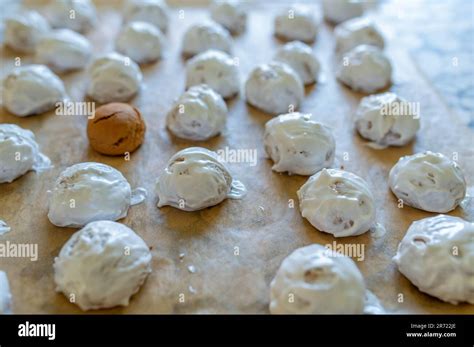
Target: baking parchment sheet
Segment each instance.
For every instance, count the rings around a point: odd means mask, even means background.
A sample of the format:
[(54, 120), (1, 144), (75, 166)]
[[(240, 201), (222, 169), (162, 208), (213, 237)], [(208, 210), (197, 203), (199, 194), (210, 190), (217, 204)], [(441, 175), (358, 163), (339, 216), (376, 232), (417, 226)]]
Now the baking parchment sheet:
[[(145, 187), (150, 194), (145, 203), (130, 208), (128, 216), (120, 221), (135, 230), (153, 250), (152, 273), (128, 307), (97, 311), (100, 313), (268, 313), (270, 282), (283, 259), (296, 248), (313, 243), (354, 245), (360, 247), (364, 260), (354, 259), (365, 278), (367, 287), (377, 295), (389, 313), (474, 313), (474, 306), (465, 304), (454, 306), (423, 294), (398, 272), (392, 258), (411, 221), (435, 215), (408, 207), (398, 208), (396, 199), (389, 190), (387, 182), (389, 170), (401, 156), (425, 150), (440, 152), (456, 159), (464, 171), (469, 187), (473, 185), (474, 160), (472, 132), (417, 70), (390, 25), (377, 18), (388, 39), (387, 52), (394, 66), (394, 83), (390, 90), (420, 104), (422, 125), (415, 142), (402, 148), (372, 149), (353, 130), (353, 113), (362, 95), (349, 91), (334, 79), (334, 43), (331, 25), (323, 24), (314, 47), (323, 69), (320, 83), (307, 88), (301, 111), (311, 113), (315, 119), (332, 126), (337, 142), (336, 165), (366, 178), (374, 194), (377, 206), (377, 221), (385, 225), (386, 233), (378, 237), (369, 233), (360, 236), (338, 239), (316, 230), (300, 216), (296, 192), (307, 178), (274, 173), (263, 149), (263, 128), (270, 117), (247, 105), (242, 96), (230, 100), (227, 128), (224, 134), (206, 142), (194, 143), (174, 138), (165, 128), (165, 116), (172, 103), (184, 90), (184, 61), (180, 56), (181, 37), (190, 24), (209, 18), (205, 8), (184, 7), (184, 18), (180, 18), (177, 6), (172, 11), (164, 59), (155, 64), (143, 66), (144, 84), (140, 94), (130, 102), (140, 109), (147, 123), (145, 142), (128, 160), (100, 155), (89, 147), (86, 135), (87, 119), (83, 116), (59, 116), (52, 112), (26, 118), (16, 117), (1, 109), (0, 123), (13, 123), (34, 131), (43, 152), (51, 158), (55, 168), (40, 174), (31, 172), (10, 184), (0, 184), (0, 217), (13, 229), (0, 237), (0, 243), (38, 244), (38, 261), (25, 258), (0, 258), (0, 269), (7, 272), (13, 296), (13, 312), (18, 313), (81, 313), (80, 309), (55, 291), (52, 265), (61, 248), (76, 229), (54, 227), (47, 219), (47, 193), (60, 171), (73, 164), (88, 161), (102, 162), (120, 170), (134, 187)], [(230, 170), (249, 188), (244, 200), (227, 200), (217, 206), (196, 212), (185, 212), (170, 207), (156, 208), (155, 180), (170, 156), (181, 149), (196, 145), (215, 150), (224, 149), (257, 151), (257, 163), (229, 163)], [(235, 38), (234, 55), (238, 57), (242, 82), (255, 65), (269, 61), (280, 43), (272, 34), (274, 14), (285, 4), (273, 5), (269, 2), (250, 10), (247, 32)], [(102, 1), (98, 3), (99, 25), (87, 34), (97, 54), (113, 50), (113, 42), (121, 24), (120, 1)], [(72, 100), (83, 101), (87, 76), (84, 71), (61, 75)], [(2, 76), (11, 70), (16, 54), (2, 47), (1, 54)], [(449, 213), (473, 221), (473, 204)], [(32, 56), (22, 56), (22, 65), (31, 62)], [(456, 68), (446, 62), (446, 69)]]

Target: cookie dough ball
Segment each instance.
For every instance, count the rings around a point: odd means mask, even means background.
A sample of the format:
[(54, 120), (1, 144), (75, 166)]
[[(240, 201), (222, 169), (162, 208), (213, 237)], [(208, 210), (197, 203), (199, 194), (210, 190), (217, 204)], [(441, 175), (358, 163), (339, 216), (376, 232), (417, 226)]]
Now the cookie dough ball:
[(398, 247), (398, 251), (394, 259), (400, 272), (412, 282), (419, 290), (444, 301), (454, 304), (466, 302), (474, 305), (474, 275), (473, 271), (474, 257), (474, 224), (457, 217), (444, 215), (437, 216), (423, 219), (413, 222)]
[(354, 90), (369, 94), (376, 92), (387, 87), (391, 84), (391, 80), (392, 68), (389, 60), (379, 48), (373, 46), (363, 45), (359, 45), (347, 53), (341, 60), (336, 74), (338, 79), (343, 83)]
[(48, 191), (49, 197), (49, 208), (48, 217), (52, 224), (61, 227), (81, 227), (92, 221), (103, 220), (110, 220), (114, 221), (125, 217), (129, 208), (134, 202), (134, 193), (125, 177), (117, 170), (105, 164), (90, 162), (86, 162), (73, 165), (64, 170), (56, 180), (52, 191)]
[(41, 153), (35, 138), (34, 134), (30, 131), (13, 124), (0, 124), (0, 183), (9, 183), (22, 176), (29, 171), (42, 171), (50, 167), (51, 163), (48, 157)]
[(188, 28), (183, 37), (182, 50), (184, 56), (190, 57), (210, 49), (219, 50), (231, 54), (232, 38), (227, 30), (218, 23), (212, 21), (208, 21), (203, 23), (195, 24)]
[(391, 170), (389, 176), (389, 184), (393, 193), (407, 205), (430, 212), (445, 213), (455, 209), (464, 198), (466, 194), (466, 182), (463, 173), (456, 163), (440, 153), (435, 153), (428, 151), (426, 152), (402, 157)]
[(67, 241), (54, 261), (54, 279), (56, 286), (56, 291), (61, 292), (69, 299), (76, 304), (83, 310), (87, 310), (109, 308), (117, 306), (127, 306), (132, 296), (137, 293), (151, 271), (151, 262), (152, 256), (148, 247), (141, 237), (128, 227), (119, 223), (108, 221), (97, 221), (88, 224), (76, 233)]
[(303, 175), (311, 175), (333, 164), (335, 152), (335, 140), (329, 128), (322, 124), (311, 119), (311, 114), (290, 113), (289, 114), (281, 115), (267, 122), (265, 126), (264, 141), (265, 150), (267, 154), (274, 162), (272, 169), (277, 172), (285, 172)]
[(12, 296), (10, 290), (8, 279), (6, 273), (2, 271), (0, 271), (0, 314), (10, 314), (12, 313), (11, 309), (12, 303), (11, 304), (12, 298)]
[(285, 258), (270, 285), (271, 289), (270, 310), (271, 314), (362, 314), (364, 309), (365, 291), (365, 285), (362, 275), (352, 259), (339, 253), (335, 254), (329, 249), (317, 244), (314, 244), (297, 249)]
[(38, 41), (42, 35), (49, 31), (50, 28), (48, 23), (45, 18), (35, 11), (25, 11), (6, 18), (5, 20), (4, 43), (10, 48), (16, 51), (24, 53), (30, 53), (34, 52)]
[(211, 18), (216, 22), (220, 24), (228, 30), (233, 34), (238, 34), (242, 33), (245, 29), (247, 20), (247, 14), (242, 5), (238, 1), (224, 0), (218, 0), (213, 3), (211, 10)]
[(145, 123), (138, 109), (127, 104), (121, 103), (109, 103), (98, 108), (95, 112), (94, 118), (88, 120), (87, 133), (91, 147), (98, 152), (107, 155), (122, 155), (133, 152), (142, 144), (144, 137), (146, 128)]
[(209, 50), (195, 56), (186, 63), (186, 87), (188, 88), (194, 85), (201, 84), (206, 84), (218, 93), (224, 98), (229, 98), (238, 94), (240, 85), (239, 72), (237, 66), (232, 58), (226, 53), (215, 50)]
[(274, 60), (283, 62), (291, 66), (301, 79), (305, 85), (313, 84), (317, 81), (320, 70), (320, 64), (313, 52), (310, 46), (298, 41), (295, 41), (288, 43), (278, 49), (274, 57)]
[(324, 16), (327, 21), (337, 24), (343, 22), (352, 18), (361, 16), (364, 12), (364, 4), (362, 0), (322, 0), (322, 4)]
[(97, 58), (89, 68), (89, 83), (87, 93), (91, 98), (100, 103), (127, 101), (138, 93), (142, 79), (142, 74), (138, 65), (130, 58), (117, 53), (110, 53), (102, 57)]
[(412, 140), (415, 136), (420, 127), (419, 113), (405, 100), (392, 93), (384, 93), (366, 97), (362, 99), (357, 109), (355, 125), (360, 135), (378, 145), (385, 146), (403, 146)]
[(216, 153), (200, 147), (189, 147), (177, 153), (170, 158), (165, 169), (160, 175), (158, 179), (156, 188), (159, 200), (158, 207), (169, 205), (184, 211), (194, 211), (203, 209), (218, 204), (227, 198), (238, 199), (242, 198), (246, 192), (245, 186), (241, 182), (234, 179), (226, 166), (221, 160)]
[(321, 171), (310, 177), (297, 193), (299, 199), (301, 214), (305, 218), (318, 230), (332, 234), (336, 237), (356, 236), (366, 232), (375, 224), (375, 208), (373, 196), (365, 180), (356, 175), (343, 170), (333, 169), (322, 169)]
[(67, 28), (78, 32), (83, 33), (95, 26), (97, 19), (96, 8), (90, 0), (52, 0), (47, 9), (47, 17), (54, 28)]
[(26, 65), (28, 66), (15, 67), (6, 77), (3, 81), (3, 104), (7, 110), (17, 116), (23, 117), (42, 113), (51, 110), (55, 108), (56, 103), (61, 102), (67, 97), (63, 83), (60, 78), (47, 67), (43, 65)]
[(318, 21), (312, 11), (305, 7), (299, 6), (295, 6), (287, 9), (275, 17), (274, 26), (274, 31), (276, 36), (284, 40), (292, 41), (295, 40), (310, 43), (314, 42), (318, 31)]
[(36, 51), (36, 58), (37, 62), (48, 66), (55, 71), (62, 72), (84, 68), (87, 64), (92, 54), (92, 47), (88, 40), (82, 35), (71, 30), (67, 29), (61, 29), (52, 31), (45, 35), (39, 40)]
[(222, 97), (206, 85), (196, 85), (187, 90), (175, 103), (167, 115), (166, 122), (167, 128), (177, 137), (190, 140), (201, 141), (206, 140), (219, 134), (223, 131), (226, 122), (228, 111), (227, 107)]
[(245, 84), (245, 91), (247, 102), (253, 106), (267, 113), (274, 115), (282, 114), (288, 112), (291, 107), (294, 110), (298, 109), (304, 97), (304, 88), (303, 83), (298, 75), (289, 65), (279, 62), (269, 62), (271, 63), (259, 65), (251, 72)]
[(164, 44), (164, 37), (160, 30), (153, 25), (145, 22), (130, 22), (123, 28), (118, 37), (116, 43), (116, 47), (117, 51), (131, 58), (136, 62), (140, 64), (153, 62), (157, 60), (161, 57)]
[(128, 0), (125, 6), (124, 17), (126, 22), (137, 21), (150, 23), (158, 28), (163, 32), (167, 31), (169, 20), (169, 10), (167, 4), (162, 0)]
[(369, 45), (384, 49), (384, 38), (374, 25), (372, 21), (366, 18), (360, 17), (362, 18), (355, 18), (342, 23), (335, 28), (334, 32), (336, 40), (336, 51), (341, 53), (349, 51), (359, 45)]

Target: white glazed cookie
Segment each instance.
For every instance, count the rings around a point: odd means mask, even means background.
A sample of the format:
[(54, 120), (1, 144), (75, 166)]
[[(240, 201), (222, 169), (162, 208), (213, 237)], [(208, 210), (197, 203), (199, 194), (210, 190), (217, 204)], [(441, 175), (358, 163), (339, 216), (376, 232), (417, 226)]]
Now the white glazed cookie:
[(292, 67), (301, 79), (304, 84), (308, 85), (316, 82), (320, 71), (320, 64), (313, 52), (310, 46), (298, 41), (294, 41), (286, 44), (278, 49), (274, 57), (274, 60), (283, 62)]
[(364, 0), (322, 0), (322, 4), (324, 16), (327, 21), (337, 24), (343, 22), (352, 18), (361, 16), (364, 12)]
[(245, 94), (248, 103), (257, 108), (267, 113), (274, 115), (282, 114), (288, 112), (291, 107), (294, 111), (298, 109), (304, 97), (304, 88), (303, 83), (298, 75), (289, 65), (279, 62), (271, 62), (269, 63), (260, 65), (253, 69), (247, 79), (245, 86)]
[(12, 312), (11, 308), (12, 306), (12, 296), (10, 290), (8, 278), (5, 272), (1, 271), (0, 272), (0, 314), (11, 314)]
[(62, 80), (47, 67), (43, 65), (27, 65), (20, 67), (16, 67), (7, 75), (3, 81), (3, 103), (7, 110), (17, 116), (23, 117), (42, 113), (53, 109), (57, 102), (63, 101), (66, 97), (66, 92)]
[(54, 261), (54, 279), (57, 291), (63, 293), (69, 299), (74, 298), (74, 302), (83, 310), (109, 308), (117, 306), (127, 306), (132, 295), (137, 293), (151, 271), (151, 262), (152, 256), (148, 247), (140, 236), (127, 226), (119, 223), (108, 221), (94, 221), (78, 231), (67, 241)]
[(196, 85), (187, 90), (175, 103), (167, 115), (166, 120), (167, 127), (175, 136), (186, 139), (198, 141), (206, 140), (219, 134), (223, 131), (226, 122), (228, 110), (223, 98), (212, 89), (206, 85)]
[(47, 17), (51, 25), (55, 28), (66, 28), (83, 33), (95, 26), (97, 19), (96, 9), (93, 3), (89, 0), (51, 0), (47, 9)]
[(220, 24), (228, 30), (233, 34), (239, 34), (245, 30), (247, 19), (247, 14), (243, 7), (239, 1), (233, 0), (216, 0), (211, 7), (211, 18), (216, 22)]
[(293, 41), (294, 40), (310, 43), (314, 42), (318, 31), (318, 26), (319, 24), (312, 10), (308, 8), (300, 6), (294, 6), (289, 8), (288, 8), (275, 17), (274, 26), (274, 31), (276, 36), (285, 40)]
[(227, 53), (231, 53), (232, 42), (232, 38), (229, 32), (219, 24), (213, 21), (206, 21), (206, 22), (195, 24), (189, 27), (186, 31), (183, 38), (182, 48), (183, 56), (190, 57), (210, 49), (220, 50)]
[(50, 30), (50, 27), (45, 18), (35, 11), (24, 11), (8, 17), (5, 20), (4, 42), (7, 46), (16, 51), (26, 53), (30, 53), (34, 52), (37, 43), (41, 36)]
[(389, 176), (389, 184), (393, 193), (407, 205), (430, 212), (445, 213), (455, 209), (464, 198), (466, 194), (466, 182), (463, 173), (457, 164), (453, 161), (440, 153), (435, 153), (429, 151), (425, 152), (403, 157), (391, 168)]
[(334, 252), (324, 246), (313, 244), (297, 249), (285, 258), (270, 285), (271, 289), (270, 310), (271, 314), (360, 314), (364, 313), (365, 291), (365, 286), (363, 277), (353, 260), (342, 254)]
[(353, 90), (369, 94), (376, 92), (387, 87), (391, 84), (391, 79), (392, 69), (390, 61), (380, 49), (374, 46), (360, 45), (348, 52), (341, 60), (336, 74), (338, 79)]
[(92, 221), (103, 220), (110, 220), (114, 221), (125, 217), (130, 206), (142, 202), (144, 198), (136, 198), (137, 192), (143, 192), (142, 187), (132, 191), (129, 183), (119, 171), (105, 164), (89, 162), (72, 165), (63, 171), (56, 180), (52, 191), (48, 191), (49, 201), (49, 208), (48, 217), (52, 224), (62, 227), (81, 227)]
[(128, 0), (126, 3), (124, 13), (124, 18), (126, 22), (136, 21), (145, 22), (149, 23), (155, 26), (163, 32), (167, 31), (169, 20), (169, 9), (164, 0)]
[(87, 89), (87, 93), (91, 98), (100, 103), (105, 103), (117, 101), (127, 101), (138, 93), (142, 79), (142, 74), (138, 65), (130, 58), (117, 53), (110, 53), (96, 59), (89, 68), (89, 84)]
[(245, 187), (241, 182), (234, 179), (225, 165), (220, 159), (216, 153), (200, 147), (190, 147), (178, 152), (170, 158), (165, 169), (160, 175), (157, 182), (156, 190), (159, 198), (158, 207), (162, 207), (168, 205), (186, 211), (194, 211), (203, 209), (218, 204), (227, 198), (240, 199), (245, 195), (246, 191)]
[(410, 280), (419, 290), (449, 303), (456, 304), (464, 301), (474, 305), (474, 224), (457, 217), (444, 215), (437, 216), (423, 219), (413, 222), (398, 247), (397, 253), (394, 259), (400, 272)]
[(265, 126), (264, 141), (265, 150), (267, 154), (274, 162), (272, 169), (277, 172), (285, 172), (303, 175), (312, 175), (324, 168), (331, 166), (334, 162), (335, 148), (335, 140), (329, 128), (322, 124), (311, 119), (311, 114), (292, 113), (281, 115), (268, 121)]
[(206, 84), (219, 94), (224, 98), (229, 98), (238, 94), (240, 85), (239, 71), (235, 62), (228, 54), (221, 51), (213, 50), (209, 50), (195, 56), (186, 63), (186, 88), (200, 84)]
[(36, 59), (38, 63), (48, 65), (53, 71), (61, 72), (84, 68), (87, 64), (92, 54), (92, 47), (89, 41), (82, 35), (74, 31), (67, 29), (59, 29), (51, 31), (43, 36), (38, 42), (36, 50)]
[(30, 131), (13, 124), (0, 124), (0, 183), (9, 183), (31, 170), (38, 171), (42, 171), (51, 167), (51, 163), (48, 157), (41, 153), (35, 138), (34, 134)]
[(363, 17), (359, 18), (355, 18), (344, 22), (340, 24), (335, 28), (334, 32), (336, 40), (336, 51), (340, 53), (346, 52), (360, 45), (369, 45), (384, 49), (384, 39), (382, 35), (375, 26), (372, 21)]
[(154, 62), (161, 57), (164, 44), (164, 37), (160, 30), (150, 23), (134, 21), (135, 22), (130, 22), (123, 27), (116, 40), (116, 50), (124, 55), (129, 57), (139, 64)]
[(375, 206), (373, 196), (365, 180), (356, 175), (346, 171), (335, 169), (323, 169), (310, 177), (306, 183), (298, 190), (297, 194), (299, 199), (301, 214), (305, 218), (318, 230), (332, 234), (336, 237), (356, 236), (366, 232), (375, 224)]
[(412, 140), (415, 136), (420, 127), (420, 116), (407, 101), (399, 97), (393, 93), (388, 92), (386, 93), (372, 95), (365, 97), (361, 100), (356, 112), (356, 117), (355, 124), (359, 133), (363, 138), (367, 139), (380, 146), (403, 146)]

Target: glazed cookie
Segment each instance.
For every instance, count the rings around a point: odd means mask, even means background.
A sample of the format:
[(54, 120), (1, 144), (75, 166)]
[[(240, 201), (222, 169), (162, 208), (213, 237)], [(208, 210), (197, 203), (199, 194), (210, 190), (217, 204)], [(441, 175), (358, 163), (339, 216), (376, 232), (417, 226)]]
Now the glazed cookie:
[(7, 46), (16, 51), (26, 53), (31, 53), (35, 51), (36, 45), (41, 36), (49, 31), (50, 27), (45, 18), (35, 11), (24, 11), (10, 16), (5, 19), (4, 41)]
[(346, 171), (335, 169), (323, 169), (310, 177), (306, 183), (298, 190), (297, 194), (299, 199), (301, 214), (305, 218), (318, 230), (332, 234), (336, 237), (356, 236), (366, 232), (375, 224), (375, 205), (373, 196), (366, 182), (360, 177)]
[(207, 22), (195, 24), (189, 27), (185, 33), (183, 39), (182, 48), (183, 56), (190, 57), (208, 50), (211, 49), (219, 50), (227, 53), (231, 53), (232, 42), (232, 38), (227, 30), (219, 24), (213, 21), (207, 21)]
[(122, 224), (109, 221), (97, 221), (88, 224), (76, 233), (67, 241), (54, 261), (54, 279), (57, 291), (63, 293), (72, 302), (76, 304), (83, 310), (87, 310), (109, 308), (117, 306), (127, 306), (132, 296), (137, 293), (151, 271), (151, 261), (152, 257), (149, 248), (142, 239), (133, 230)]
[(474, 304), (474, 273), (473, 269), (474, 259), (474, 224), (457, 217), (442, 215), (423, 219), (413, 222), (399, 245), (394, 260), (400, 272), (405, 276), (421, 291), (452, 304), (463, 302)]
[(189, 147), (177, 153), (170, 158), (165, 169), (160, 175), (158, 179), (156, 188), (159, 200), (158, 205), (160, 208), (167, 205), (186, 211), (194, 211), (203, 209), (218, 204), (227, 198), (240, 199), (245, 195), (246, 191), (245, 187), (241, 182), (234, 179), (225, 165), (219, 158), (216, 153), (200, 147)]
[(142, 79), (142, 74), (138, 65), (130, 58), (117, 53), (111, 53), (96, 59), (89, 68), (89, 83), (87, 93), (91, 98), (100, 103), (127, 101), (138, 93)]
[(51, 167), (51, 162), (48, 157), (41, 153), (35, 138), (34, 134), (30, 131), (13, 124), (0, 124), (0, 183), (9, 183), (25, 174), (29, 171), (42, 171)]
[(284, 259), (274, 278), (271, 283), (270, 312), (274, 314), (360, 314), (364, 313), (365, 293), (365, 285), (362, 275), (352, 259), (341, 254), (337, 254), (329, 249), (317, 244), (313, 244), (308, 246), (297, 249)]
[(318, 21), (312, 11), (305, 7), (295, 6), (287, 9), (275, 17), (274, 26), (274, 31), (276, 36), (285, 40), (293, 41), (294, 40), (310, 43), (314, 42), (318, 31)]
[(226, 122), (228, 110), (223, 98), (213, 90), (206, 85), (196, 85), (187, 90), (175, 103), (167, 115), (166, 122), (167, 127), (175, 136), (185, 139), (199, 141), (206, 140), (219, 134), (223, 131)]
[(274, 57), (274, 60), (284, 62), (293, 68), (305, 85), (313, 84), (317, 81), (320, 69), (320, 64), (313, 52), (310, 46), (298, 41), (294, 41), (289, 43), (288, 43), (278, 49)]
[(128, 0), (126, 3), (124, 13), (124, 18), (126, 22), (138, 21), (142, 22), (146, 22), (151, 24), (155, 26), (163, 32), (167, 31), (169, 20), (169, 9), (164, 0)]
[(337, 24), (343, 22), (352, 18), (361, 16), (364, 12), (364, 0), (322, 0), (322, 4), (324, 16), (327, 21)]
[(90, 0), (55, 0), (50, 2), (50, 4), (47, 9), (47, 17), (49, 21), (54, 28), (66, 28), (83, 33), (94, 27), (97, 22), (96, 8)]
[(269, 62), (271, 63), (259, 65), (249, 75), (245, 84), (245, 91), (247, 102), (253, 106), (269, 114), (276, 115), (286, 113), (291, 109), (297, 110), (304, 97), (304, 88), (303, 83), (298, 75), (289, 65), (279, 62)]
[(463, 173), (456, 163), (440, 153), (435, 153), (428, 151), (426, 152), (402, 157), (391, 170), (389, 176), (389, 184), (393, 193), (407, 205), (430, 212), (445, 213), (455, 209), (464, 198), (466, 194), (466, 182)]
[(102, 220), (110, 220), (114, 221), (125, 217), (130, 206), (140, 203), (145, 199), (146, 193), (143, 188), (138, 188), (132, 191), (129, 183), (119, 171), (105, 164), (90, 162), (86, 162), (73, 165), (64, 170), (56, 180), (52, 191), (48, 191), (49, 201), (49, 208), (48, 217), (52, 224), (61, 227), (81, 227), (93, 221)]
[(60, 29), (52, 31), (45, 35), (39, 40), (36, 51), (36, 59), (38, 63), (47, 65), (55, 71), (62, 72), (84, 68), (87, 64), (92, 54), (92, 47), (88, 40), (82, 35), (74, 31), (67, 29)]
[(239, 1), (231, 0), (216, 0), (211, 7), (211, 18), (216, 22), (220, 24), (228, 30), (233, 34), (239, 34), (245, 30), (247, 19), (247, 14), (243, 7)]
[(346, 52), (360, 45), (369, 45), (384, 49), (384, 39), (382, 35), (375, 26), (372, 21), (366, 18), (361, 17), (359, 18), (355, 18), (344, 22), (340, 24), (335, 28), (334, 32), (336, 40), (336, 51), (340, 53)]
[(372, 46), (364, 45), (360, 45), (349, 51), (341, 60), (336, 73), (338, 80), (354, 90), (369, 94), (376, 92), (387, 87), (391, 84), (391, 80), (392, 68), (389, 60), (379, 48)]
[(213, 50), (209, 50), (195, 56), (186, 63), (186, 88), (200, 84), (206, 84), (219, 94), (224, 98), (229, 98), (238, 94), (240, 85), (239, 72), (236, 63), (228, 54), (221, 51)]
[(3, 95), (4, 99), (3, 102), (6, 109), (17, 116), (23, 117), (42, 113), (51, 110), (55, 108), (56, 103), (64, 101), (66, 94), (63, 83), (60, 78), (47, 67), (43, 65), (26, 65), (26, 66), (14, 68), (6, 77), (3, 81), (3, 85), (4, 91)]
[(117, 51), (131, 58), (139, 64), (149, 63), (157, 60), (161, 57), (164, 44), (164, 37), (160, 30), (150, 23), (137, 21), (128, 23), (121, 31), (116, 41), (116, 47)]
[(285, 172), (303, 175), (312, 175), (319, 171), (332, 165), (334, 161), (335, 149), (335, 140), (329, 128), (322, 124), (312, 120), (310, 114), (292, 113), (281, 115), (268, 121), (265, 126), (264, 140), (265, 150), (267, 154), (274, 162), (272, 169), (277, 172)]
[(418, 112), (405, 100), (392, 93), (382, 93), (384, 94), (371, 95), (362, 99), (357, 109), (355, 125), (360, 135), (373, 143), (383, 147), (388, 146), (401, 146), (405, 145), (413, 139), (420, 127), (420, 121)]

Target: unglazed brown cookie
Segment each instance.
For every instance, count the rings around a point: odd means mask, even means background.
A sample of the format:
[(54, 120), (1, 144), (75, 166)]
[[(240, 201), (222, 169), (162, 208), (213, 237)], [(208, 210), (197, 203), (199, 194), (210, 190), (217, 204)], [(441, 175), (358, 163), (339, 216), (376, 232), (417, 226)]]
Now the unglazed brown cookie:
[(138, 109), (124, 103), (109, 103), (98, 108), (95, 113), (95, 117), (88, 121), (87, 133), (91, 147), (98, 152), (107, 155), (122, 155), (127, 152), (131, 153), (139, 147), (143, 141), (146, 128), (144, 121)]

